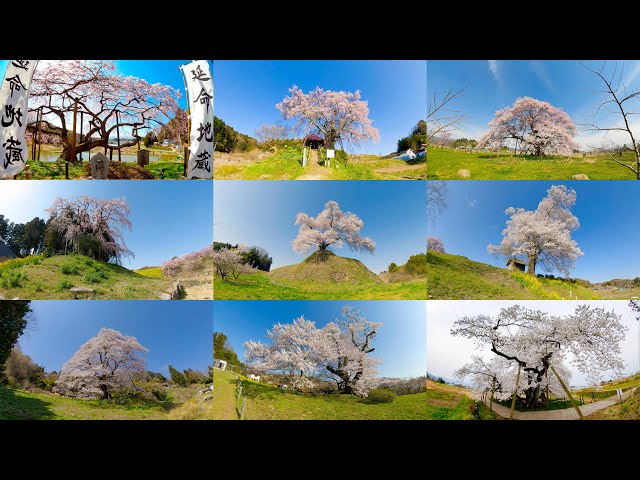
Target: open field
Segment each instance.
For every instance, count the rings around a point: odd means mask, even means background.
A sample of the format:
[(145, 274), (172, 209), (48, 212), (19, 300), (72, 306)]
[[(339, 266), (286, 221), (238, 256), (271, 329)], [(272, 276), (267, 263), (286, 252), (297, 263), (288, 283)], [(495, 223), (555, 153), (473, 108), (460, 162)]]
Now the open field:
[[(351, 395), (332, 394), (313, 396), (281, 391), (276, 387), (247, 380), (242, 380), (243, 393), (247, 398), (246, 420), (272, 420), (277, 419), (300, 420), (310, 419), (319, 420), (376, 420), (392, 419), (397, 420), (422, 420), (430, 418), (427, 413), (426, 402), (427, 397), (425, 393), (397, 396), (392, 403), (375, 404), (367, 400)], [(220, 412), (225, 411), (226, 415), (220, 413), (215, 415), (226, 418), (232, 417), (235, 410), (235, 387), (237, 380), (236, 376), (226, 371), (214, 370), (215, 389), (224, 401), (216, 404)], [(234, 389), (231, 395), (228, 391), (224, 394), (220, 391), (225, 381)]]
[(463, 256), (427, 251), (427, 299), (508, 299), (512, 300), (527, 299), (545, 299), (552, 300), (571, 299), (586, 300), (609, 299), (629, 299), (635, 296), (640, 296), (640, 285), (633, 288), (607, 290), (594, 288), (581, 281), (574, 283), (558, 279), (535, 277), (526, 273), (511, 271), (471, 260)]
[[(230, 154), (218, 152), (214, 153), (214, 178), (230, 180), (292, 180), (301, 177), (307, 173), (309, 168), (302, 167), (302, 149), (288, 148), (272, 154), (257, 151)], [(338, 180), (389, 180), (412, 179), (417, 180), (426, 178), (426, 162), (411, 163), (400, 160), (394, 160), (373, 155), (351, 155), (346, 165), (341, 163), (338, 167), (319, 167), (315, 171), (320, 172), (315, 179)]]
[[(193, 385), (187, 388), (172, 388), (169, 393), (169, 400), (162, 402), (137, 403), (120, 405), (101, 401), (92, 401), (63, 397), (42, 391), (41, 393), (32, 393), (0, 386), (0, 419), (21, 420), (139, 420), (176, 419), (189, 419), (204, 418), (205, 404), (201, 404), (194, 395), (202, 386)], [(192, 405), (198, 406), (199, 414), (194, 414), (195, 410)]]
[[(574, 175), (582, 174), (593, 180), (624, 180), (635, 179), (634, 174), (628, 169), (610, 160), (606, 154), (588, 155), (578, 155), (570, 157), (556, 156), (537, 157), (533, 156), (517, 156), (507, 153), (470, 152), (448, 148), (431, 147), (428, 154), (427, 178), (434, 180), (461, 180), (465, 179), (476, 180), (571, 180)], [(634, 158), (633, 153), (625, 152), (621, 158), (624, 163), (631, 163)], [(467, 178), (457, 172), (467, 170), (470, 174)]]

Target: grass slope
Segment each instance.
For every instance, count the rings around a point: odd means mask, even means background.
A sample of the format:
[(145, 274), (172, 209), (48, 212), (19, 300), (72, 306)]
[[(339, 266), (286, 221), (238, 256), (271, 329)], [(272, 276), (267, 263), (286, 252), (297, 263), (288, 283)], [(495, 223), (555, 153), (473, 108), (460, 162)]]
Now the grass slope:
[[(483, 152), (476, 152), (468, 153), (464, 151), (447, 148), (438, 148), (432, 147), (429, 151), (428, 158), (427, 179), (460, 180), (466, 179), (459, 174), (458, 170), (469, 170), (471, 180), (504, 179), (533, 180), (570, 180), (574, 174), (585, 174), (592, 180), (602, 180), (635, 179), (634, 174), (628, 169), (613, 162), (605, 155), (593, 155), (568, 157), (556, 156), (539, 157), (527, 156), (514, 156), (506, 153), (494, 154)], [(623, 154), (622, 161), (630, 164), (633, 160), (633, 155), (629, 152)]]
[(40, 299), (74, 299), (77, 295), (70, 291), (70, 287), (85, 287), (95, 289), (95, 294), (83, 294), (82, 298), (101, 299), (158, 299), (160, 294), (169, 288), (169, 281), (142, 275), (118, 265), (97, 261), (85, 256), (68, 255), (45, 258), (34, 256), (0, 263), (0, 295), (5, 298)]
[[(419, 420), (428, 419), (426, 407), (426, 393), (398, 396), (394, 402), (385, 404), (375, 404), (364, 399), (350, 395), (324, 395), (315, 397), (282, 391), (275, 387), (257, 383), (247, 380), (242, 380), (243, 393), (247, 398), (246, 420), (272, 420), (276, 419), (299, 420), (344, 420), (348, 419), (359, 420), (392, 420)], [(214, 375), (215, 389), (225, 382), (231, 385), (235, 391), (236, 378), (231, 372), (215, 370)], [(227, 411), (235, 410), (235, 394), (223, 398), (225, 406), (218, 404), (219, 409), (223, 408)]]
[[(308, 170), (301, 165), (302, 150), (297, 148), (288, 148), (279, 151), (263, 159), (254, 159), (255, 155), (249, 154), (244, 156), (245, 160), (226, 165), (220, 164), (214, 166), (214, 179), (274, 180), (293, 180), (305, 174)], [(357, 180), (410, 179), (426, 179), (426, 163), (417, 164), (410, 164), (401, 160), (393, 160), (373, 155), (352, 155), (346, 165), (335, 168), (323, 168), (323, 172), (328, 180)], [(233, 154), (240, 157), (244, 154)]]
[(416, 278), (403, 281), (385, 283), (358, 260), (341, 257), (327, 251), (327, 260), (319, 261), (316, 252), (299, 264), (277, 268), (268, 273), (259, 271), (255, 273), (241, 275), (238, 279), (231, 278), (223, 282), (218, 276), (214, 280), (214, 298), (239, 300), (258, 299), (310, 299), (348, 299), (352, 300), (379, 299), (425, 299), (426, 282), (424, 278)]
[(633, 393), (624, 402), (606, 408), (586, 417), (589, 420), (640, 420), (640, 388)]
[[(194, 396), (197, 389), (203, 387), (175, 388), (169, 392), (170, 399), (166, 402), (129, 404), (121, 405), (111, 404), (101, 401), (87, 401), (64, 397), (47, 393), (30, 393), (26, 391), (12, 389), (0, 386), (0, 420), (65, 420), (142, 420), (176, 418), (191, 419), (190, 409), (184, 407), (198, 400), (187, 400)], [(204, 418), (206, 415), (197, 418)]]
[[(131, 163), (119, 162), (115, 161), (110, 164), (109, 179), (183, 179), (183, 161), (157, 162), (151, 163), (143, 168)], [(29, 164), (32, 175), (32, 179), (41, 180), (58, 180), (65, 179), (65, 163), (60, 161), (58, 162), (44, 162), (30, 161)], [(76, 165), (69, 165), (69, 179), (87, 179), (89, 176), (89, 163), (86, 161)], [(26, 179), (24, 171), (18, 175), (18, 179)], [(164, 169), (164, 177), (161, 176), (161, 169)]]
[(625, 378), (602, 383), (599, 388), (593, 387), (577, 390), (573, 393), (578, 396), (583, 395), (586, 402), (590, 401), (592, 394), (594, 395), (597, 400), (601, 400), (618, 395), (616, 391), (619, 387), (625, 392), (630, 389), (640, 387), (640, 372), (638, 374)]
[[(553, 300), (575, 298), (580, 300), (614, 298), (621, 295), (620, 292), (597, 291), (576, 283), (571, 283), (560, 280), (535, 277), (525, 273), (511, 271), (471, 260), (466, 257), (430, 251), (427, 254), (427, 293), (429, 299), (549, 299)], [(625, 290), (623, 298), (629, 298), (634, 294), (634, 290)]]

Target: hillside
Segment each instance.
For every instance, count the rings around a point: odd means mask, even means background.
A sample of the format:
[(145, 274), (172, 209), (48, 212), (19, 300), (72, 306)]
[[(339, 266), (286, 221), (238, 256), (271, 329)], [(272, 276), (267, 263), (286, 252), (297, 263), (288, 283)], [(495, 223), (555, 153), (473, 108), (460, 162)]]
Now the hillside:
[[(9, 299), (17, 298), (28, 299), (71, 299), (78, 298), (101, 299), (158, 299), (162, 293), (169, 290), (171, 283), (167, 280), (144, 276), (118, 265), (97, 261), (85, 256), (68, 255), (48, 257), (34, 256), (0, 263), (0, 296)], [(94, 292), (75, 293), (70, 290), (76, 287), (82, 287), (94, 290)]]
[(102, 401), (90, 401), (64, 397), (43, 391), (36, 393), (8, 388), (0, 385), (0, 420), (57, 420), (61, 419), (74, 420), (141, 420), (164, 419), (189, 419), (204, 418), (207, 414), (205, 404), (200, 404), (195, 396), (196, 391), (203, 386), (191, 386), (187, 388), (172, 388), (169, 393), (169, 399), (164, 402), (150, 402), (119, 405)]
[(328, 250), (321, 254), (318, 250), (298, 264), (273, 269), (269, 274), (273, 279), (288, 283), (296, 282), (315, 283), (350, 283), (354, 284), (371, 283), (382, 283), (381, 279), (358, 260), (339, 256)]
[(592, 299), (628, 299), (640, 294), (640, 288), (603, 290), (593, 288), (588, 282), (579, 280), (574, 283), (566, 280), (535, 277), (525, 273), (511, 271), (471, 260), (463, 256), (427, 251), (427, 291), (428, 299), (548, 299), (554, 300), (565, 299), (587, 300)]
[(488, 410), (486, 406), (478, 402), (473, 399), (471, 390), (461, 387), (436, 382), (432, 380), (427, 380), (427, 410), (429, 419), (438, 420), (494, 420), (500, 418)]
[[(273, 420), (277, 419), (300, 420), (372, 420), (377, 419), (381, 420), (392, 419), (396, 420), (411, 419), (420, 420), (428, 419), (425, 403), (426, 393), (398, 396), (393, 403), (376, 404), (355, 396), (335, 394), (316, 396), (310, 396), (282, 391), (275, 387), (246, 380), (242, 380), (243, 393), (247, 398), (246, 419), (251, 420)], [(216, 411), (214, 418), (237, 418), (235, 411), (235, 386), (237, 379), (231, 372), (215, 370), (214, 375), (215, 392), (219, 395), (218, 399), (214, 396)]]
[(411, 299), (416, 300), (425, 299), (426, 279), (420, 276), (413, 276), (388, 283), (372, 272), (360, 261), (339, 256), (327, 251), (327, 260), (319, 261), (317, 251), (299, 264), (277, 268), (269, 272), (258, 271), (241, 275), (238, 279), (228, 278), (225, 282), (218, 277), (214, 278), (214, 298), (239, 300), (258, 299), (306, 299), (310, 300), (321, 299), (346, 299), (355, 300), (378, 299)]

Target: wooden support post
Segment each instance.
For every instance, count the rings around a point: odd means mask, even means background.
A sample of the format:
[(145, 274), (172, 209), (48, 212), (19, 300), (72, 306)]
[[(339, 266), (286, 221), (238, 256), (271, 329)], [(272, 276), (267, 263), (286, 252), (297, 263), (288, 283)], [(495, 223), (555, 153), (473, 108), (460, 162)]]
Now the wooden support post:
[(116, 127), (117, 135), (118, 155), (118, 160), (120, 163), (121, 159), (121, 151), (120, 144), (119, 125), (119, 113), (117, 109), (116, 111), (116, 121), (117, 123)]
[(43, 107), (40, 107), (39, 112), (39, 119), (37, 133), (37, 160), (39, 163), (40, 159), (41, 146), (42, 140), (41, 141), (42, 132), (41, 134), (42, 120), (43, 115), (42, 108)]
[(490, 411), (492, 411), (493, 401), (494, 397), (495, 385), (496, 379), (494, 376), (492, 383), (491, 395), (490, 400)]
[(184, 157), (183, 175), (186, 179), (187, 176), (188, 162), (189, 161), (190, 149), (189, 147), (184, 147), (184, 153), (183, 157)]
[(551, 406), (550, 403), (549, 389), (548, 372), (548, 368), (545, 372), (545, 376), (547, 381), (546, 389), (547, 405), (548, 403), (547, 407), (549, 410)]
[(513, 395), (509, 420), (513, 419), (514, 412), (516, 399), (520, 376), (521, 370), (521, 366), (519, 363), (518, 370), (516, 381), (516, 385), (514, 390)]
[(246, 413), (246, 397), (244, 397), (243, 400), (241, 409), (240, 418), (243, 421)]
[[(81, 119), (80, 124), (80, 140), (82, 143), (83, 139), (83, 111), (81, 111), (80, 114)], [(81, 151), (80, 153), (80, 161), (84, 160), (83, 159), (83, 156)]]
[(77, 121), (77, 116), (78, 102), (76, 99), (74, 103), (73, 123), (72, 142), (72, 146), (71, 159), (74, 164), (76, 163), (76, 143)]
[(565, 392), (571, 401), (580, 419), (580, 420), (584, 420), (584, 417), (582, 413), (576, 403), (568, 388), (562, 379), (558, 374), (553, 366), (550, 364), (549, 366), (558, 379)]

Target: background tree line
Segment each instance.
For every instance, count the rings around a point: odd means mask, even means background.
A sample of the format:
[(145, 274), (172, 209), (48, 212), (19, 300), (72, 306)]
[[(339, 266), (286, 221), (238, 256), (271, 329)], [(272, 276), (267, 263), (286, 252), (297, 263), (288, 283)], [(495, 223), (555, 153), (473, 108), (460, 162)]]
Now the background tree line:
[(42, 253), (45, 247), (45, 232), (48, 225), (43, 219), (36, 217), (25, 223), (14, 223), (0, 214), (0, 237), (4, 239), (11, 250), (19, 257), (24, 257), (29, 255)]
[[(269, 272), (272, 262), (272, 258), (264, 248), (257, 246), (253, 246), (247, 248), (240, 256), (242, 264), (264, 271)], [(238, 244), (234, 245), (222, 242), (214, 242), (214, 251), (219, 251), (225, 249), (235, 250), (239, 248)]]

